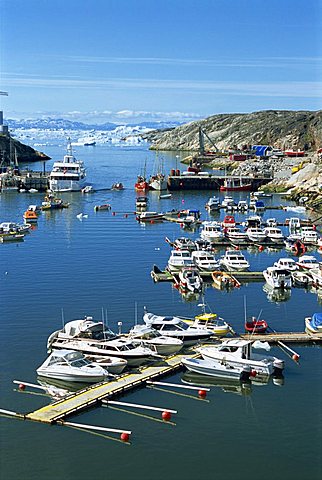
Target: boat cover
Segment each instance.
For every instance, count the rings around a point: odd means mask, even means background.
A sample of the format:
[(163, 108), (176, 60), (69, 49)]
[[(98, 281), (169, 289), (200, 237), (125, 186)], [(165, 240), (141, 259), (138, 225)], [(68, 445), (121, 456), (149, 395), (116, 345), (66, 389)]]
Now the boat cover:
[(312, 317), (311, 324), (313, 327), (317, 328), (322, 327), (322, 312), (318, 313), (314, 313)]

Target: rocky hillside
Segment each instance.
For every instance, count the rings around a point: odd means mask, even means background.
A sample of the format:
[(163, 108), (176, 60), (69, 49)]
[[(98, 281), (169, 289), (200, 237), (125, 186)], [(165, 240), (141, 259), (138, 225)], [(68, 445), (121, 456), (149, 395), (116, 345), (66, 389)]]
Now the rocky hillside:
[[(162, 150), (199, 151), (199, 127), (201, 127), (220, 150), (236, 146), (240, 148), (244, 145), (271, 145), (282, 149), (286, 148), (314, 150), (322, 147), (322, 111), (278, 111), (270, 110), (244, 114), (218, 114), (199, 121), (192, 122), (165, 132), (152, 132), (145, 137), (152, 143), (151, 149)], [(211, 144), (205, 137), (205, 148), (214, 150)]]
[(14, 162), (15, 154), (18, 162), (19, 163), (38, 161), (46, 160), (51, 159), (47, 155), (32, 148), (32, 147), (25, 145), (9, 136), (5, 135), (0, 135), (0, 162), (4, 161), (3, 162), (4, 166)]

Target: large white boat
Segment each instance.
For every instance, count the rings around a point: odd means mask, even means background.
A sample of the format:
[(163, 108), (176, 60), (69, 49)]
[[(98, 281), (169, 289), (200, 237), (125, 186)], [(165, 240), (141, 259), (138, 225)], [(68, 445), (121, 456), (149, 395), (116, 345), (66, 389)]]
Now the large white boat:
[(268, 285), (275, 289), (290, 289), (292, 286), (292, 281), (291, 272), (288, 270), (280, 268), (275, 266), (270, 266), (272, 267), (267, 267), (267, 269), (263, 271), (263, 275), (265, 280)]
[(229, 271), (243, 271), (248, 270), (249, 266), (250, 266), (244, 255), (239, 251), (233, 250), (226, 250), (225, 254), (221, 259), (220, 261), (220, 265), (225, 269)]
[(247, 237), (248, 237), (250, 241), (260, 243), (265, 241), (267, 237), (267, 236), (263, 229), (258, 227), (248, 227), (246, 231)]
[(220, 242), (224, 240), (224, 234), (221, 228), (221, 227), (220, 223), (216, 222), (209, 221), (205, 221), (203, 222), (202, 223), (202, 229), (200, 235), (201, 239), (207, 240), (211, 242)]
[(284, 362), (276, 357), (270, 356), (266, 356), (259, 354), (253, 353), (252, 348), (252, 342), (247, 340), (232, 339), (223, 341), (220, 345), (198, 348), (198, 350), (204, 359), (211, 360), (216, 360), (236, 368), (241, 368), (248, 366), (259, 376), (269, 376), (273, 374), (281, 374), (284, 368)]
[(200, 328), (189, 326), (178, 317), (168, 316), (161, 316), (146, 312), (143, 317), (144, 322), (148, 325), (152, 327), (161, 332), (161, 334), (175, 338), (178, 338), (183, 341), (184, 347), (194, 345), (200, 341), (207, 340), (213, 335), (212, 331), (204, 328)]
[(197, 268), (202, 271), (209, 271), (218, 270), (219, 266), (219, 262), (218, 261), (213, 254), (207, 251), (203, 250), (196, 250), (191, 253), (191, 256)]
[(37, 370), (37, 374), (40, 376), (66, 381), (76, 382), (93, 383), (101, 382), (108, 377), (108, 372), (100, 366), (85, 359), (84, 355), (80, 352), (65, 349), (58, 351), (54, 351)]
[(183, 321), (189, 325), (200, 328), (205, 328), (212, 331), (215, 336), (219, 337), (226, 336), (231, 330), (230, 324), (226, 323), (223, 318), (219, 317), (214, 313), (207, 313), (204, 311), (203, 313), (196, 316), (193, 318), (178, 317)]
[(293, 271), (298, 270), (298, 265), (296, 261), (294, 259), (286, 257), (287, 258), (281, 258), (277, 261), (273, 263), (275, 264), (273, 266), (278, 268), (287, 270), (288, 271)]
[(187, 267), (193, 267), (194, 263), (190, 253), (188, 250), (172, 250), (168, 261), (168, 268), (170, 272), (177, 272), (181, 270), (182, 268)]
[(275, 243), (282, 243), (284, 240), (284, 236), (280, 228), (272, 226), (270, 226), (265, 228), (264, 227), (264, 232), (270, 241), (274, 242)]
[(307, 270), (309, 271), (312, 269), (316, 269), (319, 267), (319, 263), (317, 259), (314, 256), (310, 255), (301, 255), (303, 256), (299, 257), (298, 261), (296, 262), (299, 268), (303, 270)]
[(313, 281), (313, 285), (318, 288), (322, 287), (322, 262), (319, 262), (319, 266), (316, 268), (310, 269), (310, 274), (311, 276)]
[(235, 226), (233, 227), (229, 227), (226, 229), (225, 230), (225, 235), (231, 242), (235, 243), (239, 243), (243, 242), (248, 239), (246, 232), (242, 231), (239, 227)]
[(316, 245), (319, 237), (317, 233), (313, 228), (314, 227), (306, 226), (302, 226), (301, 229), (300, 235), (301, 239), (304, 244), (311, 244)]
[(71, 144), (69, 140), (67, 147), (67, 154), (64, 156), (63, 161), (54, 162), (52, 170), (49, 176), (49, 189), (54, 192), (77, 191), (81, 191), (85, 185), (86, 177), (86, 171), (83, 162), (76, 159), (73, 154)]
[(182, 349), (183, 345), (182, 340), (163, 335), (157, 330), (147, 325), (135, 325), (129, 332), (128, 337), (135, 343), (141, 344), (151, 349), (151, 350), (155, 350), (157, 354), (166, 356), (175, 354)]

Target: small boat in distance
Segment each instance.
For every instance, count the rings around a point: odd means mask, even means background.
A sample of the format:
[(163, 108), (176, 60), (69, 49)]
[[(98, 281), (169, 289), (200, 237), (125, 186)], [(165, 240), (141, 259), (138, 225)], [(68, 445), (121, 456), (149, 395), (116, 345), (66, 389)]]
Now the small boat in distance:
[(36, 212), (36, 208), (33, 206), (29, 206), (27, 210), (24, 212), (23, 217), (25, 222), (28, 223), (37, 223), (38, 219), (38, 216)]
[(101, 204), (103, 205), (98, 205), (94, 206), (94, 211), (106, 210), (110, 210), (111, 209), (111, 205), (109, 204)]
[(124, 190), (124, 187), (122, 183), (120, 182), (116, 182), (118, 183), (113, 183), (111, 189), (114, 190), (119, 191)]

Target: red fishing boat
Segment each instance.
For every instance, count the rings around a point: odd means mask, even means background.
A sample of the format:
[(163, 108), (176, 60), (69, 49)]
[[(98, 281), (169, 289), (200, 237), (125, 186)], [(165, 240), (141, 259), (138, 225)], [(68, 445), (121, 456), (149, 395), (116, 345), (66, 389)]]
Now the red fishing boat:
[(251, 191), (252, 189), (252, 184), (249, 180), (243, 179), (241, 177), (238, 177), (234, 178), (227, 178), (224, 180), (224, 184), (220, 186), (220, 191)]
[(137, 182), (135, 184), (135, 190), (139, 192), (144, 192), (149, 190), (150, 189), (149, 184), (144, 176), (139, 175), (137, 178)]
[(249, 333), (263, 333), (267, 331), (268, 326), (267, 322), (264, 320), (257, 320), (256, 316), (251, 318), (251, 319), (246, 320), (245, 325), (245, 331)]

